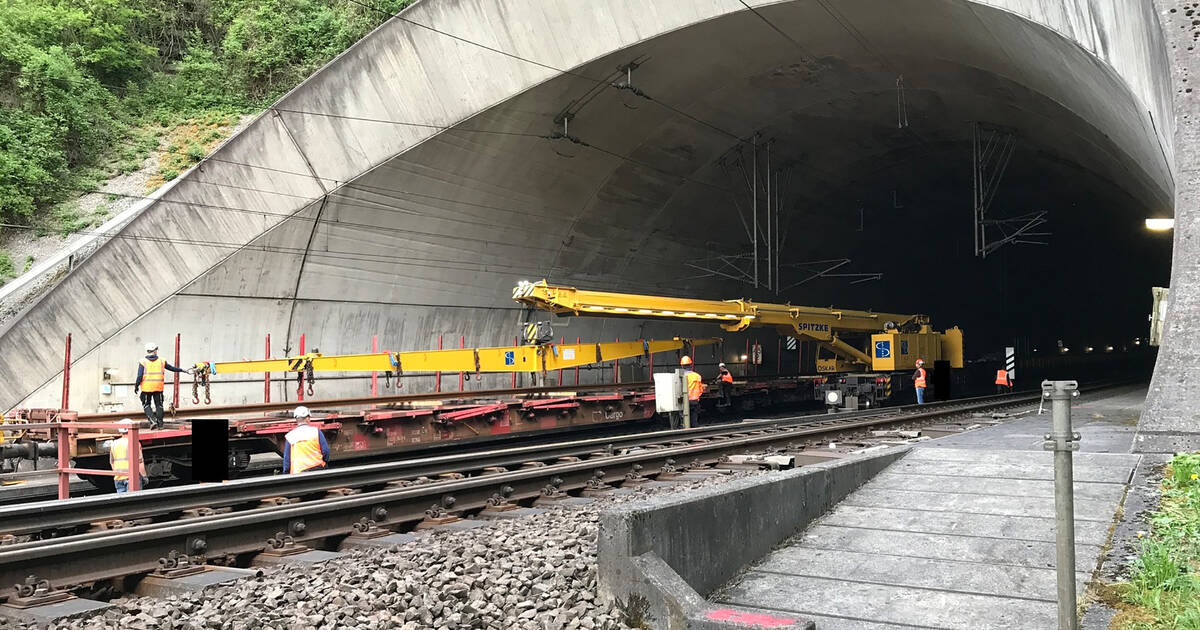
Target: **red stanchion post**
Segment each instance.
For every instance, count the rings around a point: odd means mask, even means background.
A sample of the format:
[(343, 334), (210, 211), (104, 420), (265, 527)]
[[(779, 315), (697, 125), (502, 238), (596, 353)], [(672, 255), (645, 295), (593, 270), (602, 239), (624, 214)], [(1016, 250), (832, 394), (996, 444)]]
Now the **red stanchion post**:
[(777, 369), (776, 374), (781, 376), (782, 372), (781, 370), (782, 352), (782, 338), (777, 338)]
[[(435, 393), (441, 393), (442, 375), (441, 370), (435, 373)], [(439, 333), (438, 338), (438, 349), (439, 351), (443, 350), (443, 335)]]
[(751, 362), (750, 351), (750, 342), (748, 337), (745, 344), (744, 365), (744, 376), (749, 377), (751, 374), (751, 370), (750, 366)]
[[(620, 382), (619, 363), (619, 359), (615, 359), (613, 367), (613, 383), (615, 384)], [(619, 337), (614, 339), (618, 344), (620, 341)]]
[(135, 492), (141, 490), (141, 468), (142, 456), (140, 442), (139, 428), (135, 425), (129, 428), (128, 434), (129, 477), (128, 481), (130, 491)]
[[(298, 378), (297, 401), (304, 401), (304, 376), (303, 372), (298, 372)], [(305, 355), (305, 346), (306, 338), (305, 334), (301, 334), (299, 338), (299, 355)]]
[[(264, 402), (270, 402), (270, 392), (271, 376), (269, 371), (264, 373)], [(271, 358), (271, 338), (268, 332), (265, 337), (265, 349), (264, 358), (268, 360)]]
[(65, 410), (69, 409), (69, 396), (70, 378), (71, 356), (71, 333), (67, 334), (65, 342), (64, 366), (63, 373), (63, 380), (61, 400), (61, 405), (60, 409)]
[[(647, 380), (653, 380), (654, 358), (654, 353), (650, 351), (648, 358), (648, 374), (651, 376), (648, 376)], [(652, 337), (651, 343), (654, 341)]]
[[(580, 369), (578, 365), (577, 365), (574, 370), (575, 381), (575, 385), (579, 385), (580, 377)], [(580, 344), (581, 337), (577, 336), (576, 345)]]
[[(370, 383), (372, 397), (378, 396), (378, 378), (377, 371), (372, 371)], [(371, 347), (372, 353), (378, 353), (378, 335), (373, 335)]]
[(70, 459), (69, 428), (60, 421), (60, 425), (57, 429), (57, 462), (58, 476), (57, 491), (58, 499), (62, 500), (69, 498), (70, 484)]
[[(172, 408), (179, 409), (180, 377), (178, 372), (173, 372), (173, 387)], [(181, 338), (181, 334), (177, 333), (175, 337), (174, 346), (174, 366), (179, 367), (181, 359), (180, 356)]]
[[(558, 372), (558, 376), (557, 383), (558, 386), (562, 386), (563, 382), (563, 370), (561, 367)], [(565, 336), (561, 337), (560, 345), (565, 345)]]
[[(460, 371), (459, 374), (459, 390), (460, 392), (464, 391), (464, 372)], [(460, 349), (465, 349), (465, 336), (460, 336)]]
[[(517, 386), (517, 372), (513, 370), (512, 375), (511, 386), (514, 390)], [(519, 342), (518, 337), (514, 336), (513, 348), (517, 348)]]

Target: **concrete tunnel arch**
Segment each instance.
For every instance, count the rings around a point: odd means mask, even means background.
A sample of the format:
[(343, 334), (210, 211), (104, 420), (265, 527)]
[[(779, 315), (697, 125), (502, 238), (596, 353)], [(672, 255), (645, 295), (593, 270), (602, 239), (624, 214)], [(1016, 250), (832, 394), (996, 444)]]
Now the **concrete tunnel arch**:
[[(968, 118), (1022, 128), (1033, 164), (1014, 189), (1029, 189), (1039, 176), (1095, 180), (1097, 202), (1135, 219), (1170, 208), (1177, 188), (1170, 52), (1156, 13), (1148, 3), (937, 0), (889, 2), (888, 12), (865, 0), (756, 2), (690, 0), (668, 3), (630, 0), (595, 4), (424, 0), (386, 23), (287, 95), (162, 196), (111, 240), (0, 334), (0, 348), (24, 364), (0, 382), (0, 406), (53, 406), (60, 384), (62, 335), (75, 334), (77, 383), (97, 382), (104, 366), (132, 367), (143, 342), (184, 333), (187, 359), (258, 356), (264, 332), (292, 344), (301, 331), (326, 352), (358, 352), (375, 332), (395, 348), (429, 348), (432, 335), (464, 336), (476, 344), (505, 344), (524, 314), (507, 300), (514, 280), (549, 276), (559, 283), (714, 296), (747, 294), (745, 287), (716, 278), (690, 278), (681, 262), (741, 247), (729, 203), (713, 200), (730, 187), (716, 164), (743, 138), (763, 129), (778, 139), (781, 155), (803, 165), (792, 209), (817, 238), (838, 233), (837, 219), (863, 190), (882, 194), (891, 183), (871, 184), (872, 175), (931, 191), (956, 167)], [(939, 323), (955, 324), (954, 304), (911, 299), (904, 290), (868, 291), (839, 286), (797, 290), (792, 301), (932, 311)], [(589, 338), (713, 334), (710, 330), (596, 321), (571, 323), (567, 332)], [(633, 79), (654, 101), (605, 87), (617, 67), (640, 59)], [(894, 133), (896, 75), (904, 74), (912, 132)], [(262, 382), (215, 387), (222, 402), (254, 401)], [(562, 111), (573, 111), (570, 132), (591, 146), (546, 140)], [(140, 277), (117, 272), (156, 256), (167, 263)], [(80, 384), (75, 398), (85, 409), (101, 402), (98, 387)], [(335, 395), (362, 385), (353, 381), (324, 386), (322, 394)], [(915, 171), (912, 157), (926, 155), (935, 173)], [(889, 266), (894, 250), (873, 259)], [(171, 238), (169, 244), (138, 239), (147, 236)], [(930, 207), (947, 200), (930, 192)]]

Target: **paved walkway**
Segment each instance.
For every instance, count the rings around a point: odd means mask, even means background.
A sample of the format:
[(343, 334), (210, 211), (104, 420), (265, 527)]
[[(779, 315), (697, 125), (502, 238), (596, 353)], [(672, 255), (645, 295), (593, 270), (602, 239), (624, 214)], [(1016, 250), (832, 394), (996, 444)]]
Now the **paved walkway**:
[[(774, 552), (714, 598), (722, 603), (796, 613), (816, 620), (818, 630), (887, 630), (903, 628), (973, 629), (994, 628), (1052, 628), (1056, 626), (1052, 453), (1042, 451), (1042, 436), (1049, 431), (1049, 414), (1007, 422), (996, 426), (925, 443), (861, 488), (792, 542)], [(1077, 579), (1081, 591), (1096, 565), (1138, 456), (1128, 454), (1144, 388), (1122, 390), (1094, 401), (1084, 398), (1072, 413), (1083, 439), (1074, 464), (1076, 500)]]

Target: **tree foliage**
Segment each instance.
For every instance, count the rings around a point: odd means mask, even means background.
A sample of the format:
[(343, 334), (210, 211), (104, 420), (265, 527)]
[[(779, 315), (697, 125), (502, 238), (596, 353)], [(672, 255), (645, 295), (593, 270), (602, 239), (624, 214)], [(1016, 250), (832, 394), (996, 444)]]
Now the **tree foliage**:
[(256, 111), (313, 72), (412, 0), (40, 0), (0, 0), (0, 221), (28, 223), (50, 205), (79, 193), (81, 178), (113, 156), (122, 142), (128, 141), (131, 127), (154, 122), (168, 127), (190, 117)]

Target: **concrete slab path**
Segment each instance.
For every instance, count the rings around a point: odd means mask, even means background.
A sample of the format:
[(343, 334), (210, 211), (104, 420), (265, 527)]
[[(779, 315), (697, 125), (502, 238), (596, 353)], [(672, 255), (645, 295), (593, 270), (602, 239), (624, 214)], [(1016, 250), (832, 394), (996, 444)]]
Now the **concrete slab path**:
[[(1052, 453), (1042, 451), (1042, 436), (1049, 431), (1049, 415), (1030, 415), (992, 427), (927, 442), (877, 476), (799, 536), (771, 554), (712, 598), (719, 603), (793, 613), (815, 619), (818, 630), (889, 630), (903, 628), (971, 629), (1048, 628), (1056, 627)], [(1092, 398), (1085, 394), (1073, 409), (1075, 424), (1082, 435), (1081, 450), (1075, 457), (1077, 583), (1081, 592), (1099, 560), (1138, 456), (1129, 453), (1145, 388), (1127, 388)]]

